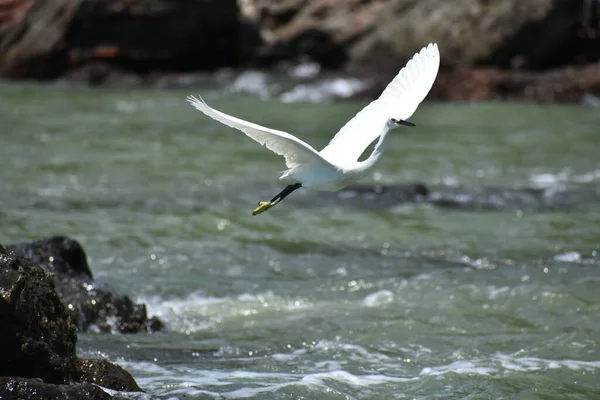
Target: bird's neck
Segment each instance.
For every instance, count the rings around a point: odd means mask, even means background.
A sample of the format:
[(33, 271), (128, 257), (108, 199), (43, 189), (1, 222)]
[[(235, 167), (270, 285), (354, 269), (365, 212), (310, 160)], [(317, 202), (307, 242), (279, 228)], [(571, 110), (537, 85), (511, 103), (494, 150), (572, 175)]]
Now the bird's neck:
[(359, 163), (364, 171), (369, 170), (374, 167), (379, 159), (383, 153), (385, 149), (385, 141), (388, 133), (396, 127), (396, 125), (389, 121), (385, 125), (373, 150), (369, 157), (365, 160)]

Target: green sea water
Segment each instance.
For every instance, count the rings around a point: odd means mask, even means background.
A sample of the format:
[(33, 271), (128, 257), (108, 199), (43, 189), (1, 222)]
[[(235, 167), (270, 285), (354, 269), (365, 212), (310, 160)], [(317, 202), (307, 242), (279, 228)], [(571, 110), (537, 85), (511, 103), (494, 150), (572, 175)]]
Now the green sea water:
[(79, 335), (79, 354), (107, 358), (124, 366), (153, 399), (600, 399), (600, 111), (591, 107), (508, 104), (423, 104), (411, 120), (417, 128), (393, 131), (378, 169), (361, 183), (394, 185), (420, 181), (440, 192), (460, 192), (464, 196), (494, 188), (538, 193), (535, 204), (486, 209), (441, 207), (428, 201), (379, 206), (375, 195), (367, 207), (342, 196), (299, 190), (272, 210), (255, 217), (250, 214), (258, 201), (269, 199), (284, 187), (276, 178), (284, 168), (282, 160), (242, 134), (208, 119), (185, 102), (186, 95), (200, 92), (212, 106), (242, 118), (293, 133), (318, 148), (325, 146), (333, 134), (366, 103), (357, 101), (289, 104), (215, 90), (83, 89), (53, 85), (0, 84), (0, 243), (7, 244), (59, 234), (72, 237), (82, 243), (97, 281), (148, 305), (149, 313), (166, 321), (165, 333), (128, 335), (89, 333)]

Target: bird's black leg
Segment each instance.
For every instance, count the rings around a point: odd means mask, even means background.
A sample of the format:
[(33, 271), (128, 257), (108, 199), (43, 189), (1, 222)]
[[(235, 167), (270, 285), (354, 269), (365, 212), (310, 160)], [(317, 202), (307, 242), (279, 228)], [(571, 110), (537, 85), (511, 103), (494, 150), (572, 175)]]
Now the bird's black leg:
[(268, 202), (258, 202), (259, 207), (253, 211), (253, 215), (256, 215), (268, 210), (277, 204), (294, 191), (302, 187), (302, 183), (298, 183), (286, 186), (281, 192), (274, 197)]
[(397, 125), (402, 125), (411, 127), (415, 127), (415, 124), (412, 123), (401, 119), (399, 120), (397, 120), (393, 119), (393, 122)]

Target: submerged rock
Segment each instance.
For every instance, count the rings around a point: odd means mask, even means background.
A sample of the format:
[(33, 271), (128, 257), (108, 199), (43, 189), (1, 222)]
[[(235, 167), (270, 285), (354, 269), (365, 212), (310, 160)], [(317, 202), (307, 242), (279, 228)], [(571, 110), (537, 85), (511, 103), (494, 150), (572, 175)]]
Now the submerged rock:
[(65, 237), (52, 237), (31, 242), (7, 246), (7, 249), (25, 257), (39, 265), (51, 274), (57, 291), (79, 329), (83, 331), (96, 330), (103, 332), (117, 331), (123, 333), (131, 333), (143, 331), (154, 331), (162, 329), (163, 323), (155, 317), (148, 319), (145, 304), (136, 304), (129, 297), (118, 295), (103, 287), (96, 282), (88, 265), (84, 250), (78, 242)]
[[(2, 359), (0, 366), (0, 398), (31, 398), (50, 399), (73, 398), (112, 398), (98, 388), (88, 383), (95, 383), (114, 390), (135, 391), (141, 390), (129, 373), (105, 360), (79, 360), (76, 355), (77, 328), (55, 289), (52, 277), (44, 268), (0, 246), (0, 352)], [(74, 263), (82, 255), (66, 250), (64, 257)], [(86, 268), (82, 266), (73, 274), (87, 274)]]
[[(597, 204), (600, 199), (600, 192), (592, 188), (580, 186), (571, 190), (550, 188), (512, 188), (490, 187), (471, 188), (459, 187), (427, 186), (421, 183), (398, 185), (353, 185), (336, 192), (315, 192), (311, 196), (311, 202), (304, 205), (309, 206), (316, 204), (323, 206), (333, 203), (340, 205), (365, 209), (385, 209), (408, 203), (427, 203), (441, 208), (454, 209), (465, 211), (513, 211), (571, 207), (583, 204)], [(318, 202), (312, 201), (316, 195), (320, 198)], [(301, 204), (303, 200), (296, 200)]]

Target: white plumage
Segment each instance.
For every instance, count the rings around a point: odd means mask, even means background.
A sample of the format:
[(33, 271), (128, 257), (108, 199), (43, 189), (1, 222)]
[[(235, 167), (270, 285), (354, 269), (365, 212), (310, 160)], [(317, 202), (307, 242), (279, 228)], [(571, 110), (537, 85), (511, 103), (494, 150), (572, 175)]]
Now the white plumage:
[(379, 135), (383, 126), (388, 119), (406, 120), (411, 117), (430, 90), (438, 73), (440, 58), (437, 44), (429, 44), (413, 57), (388, 85), (379, 97), (364, 108), (353, 118), (344, 125), (325, 148), (320, 152), (324, 157), (345, 162), (356, 161), (364, 151)]
[[(299, 183), (292, 191), (302, 186), (323, 190), (338, 190), (368, 174), (382, 154), (384, 142), (388, 132), (400, 125), (412, 115), (431, 89), (438, 72), (440, 60), (437, 44), (429, 44), (413, 57), (389, 84), (377, 100), (373, 101), (342, 127), (326, 147), (319, 152), (303, 141), (288, 133), (261, 126), (229, 115), (214, 109), (207, 105), (202, 98), (188, 96), (187, 100), (197, 109), (212, 118), (226, 125), (237, 129), (275, 153), (284, 157), (288, 170), (282, 174), (281, 179)], [(282, 192), (270, 202), (261, 202), (255, 214), (262, 212), (276, 204), (288, 194)], [(367, 147), (377, 138), (379, 139), (371, 155), (365, 161), (357, 161)]]

